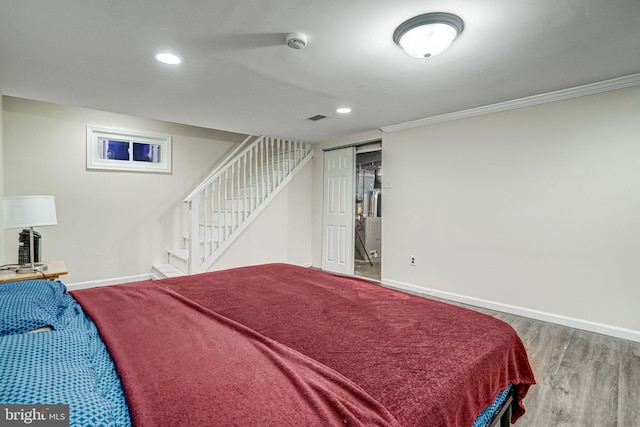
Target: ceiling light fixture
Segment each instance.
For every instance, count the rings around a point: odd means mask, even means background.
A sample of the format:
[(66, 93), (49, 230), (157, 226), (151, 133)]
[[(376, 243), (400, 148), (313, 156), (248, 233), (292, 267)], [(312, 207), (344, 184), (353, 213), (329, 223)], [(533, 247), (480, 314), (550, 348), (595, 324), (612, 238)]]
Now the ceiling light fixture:
[(169, 53), (160, 53), (156, 55), (156, 59), (161, 62), (167, 64), (172, 65), (176, 65), (181, 63), (181, 58), (173, 54)]
[(437, 55), (445, 51), (451, 44), (462, 32), (464, 28), (464, 21), (459, 17), (449, 13), (437, 12), (435, 13), (429, 13), (416, 16), (402, 23), (395, 31), (393, 35), (394, 42), (404, 49), (407, 54), (416, 58), (429, 58)]
[(349, 107), (340, 107), (336, 109), (336, 112), (340, 114), (346, 114), (351, 113), (352, 109)]

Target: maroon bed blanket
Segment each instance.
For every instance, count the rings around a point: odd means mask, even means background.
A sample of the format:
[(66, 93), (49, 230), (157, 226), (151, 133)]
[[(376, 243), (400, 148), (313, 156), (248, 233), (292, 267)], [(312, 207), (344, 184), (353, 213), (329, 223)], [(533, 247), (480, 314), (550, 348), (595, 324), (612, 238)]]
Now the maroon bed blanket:
[(205, 308), (172, 291), (153, 282), (141, 282), (121, 286), (89, 289), (72, 293), (94, 321), (109, 349), (120, 375), (135, 426), (319, 426), (398, 425), (390, 413), (353, 382), (316, 361)]
[(297, 351), (349, 378), (390, 411), (402, 426), (471, 426), (479, 413), (510, 383), (516, 386), (516, 405), (512, 419), (514, 423), (524, 412), (522, 401), (534, 379), (523, 344), (511, 326), (493, 317), (463, 308), (386, 288), (367, 281), (339, 276), (311, 269), (281, 264), (271, 264), (161, 280), (157, 282), (201, 305)]

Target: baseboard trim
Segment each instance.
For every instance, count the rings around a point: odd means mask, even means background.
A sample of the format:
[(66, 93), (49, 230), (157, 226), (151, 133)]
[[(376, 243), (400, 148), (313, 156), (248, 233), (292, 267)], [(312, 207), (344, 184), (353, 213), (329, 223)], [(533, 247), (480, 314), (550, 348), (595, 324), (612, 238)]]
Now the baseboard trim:
[[(72, 291), (97, 287), (116, 285), (147, 280), (160, 280), (161, 278), (152, 273), (145, 274), (142, 274), (115, 278), (111, 278), (99, 280), (80, 282), (69, 284), (65, 284), (68, 290)], [(311, 267), (313, 262), (306, 262), (304, 263), (297, 263), (296, 265), (303, 267)]]
[(153, 274), (139, 274), (141, 275), (128, 276), (98, 280), (82, 282), (79, 282), (71, 284), (66, 284), (66, 286), (69, 291), (73, 291), (83, 289), (116, 285), (133, 282), (148, 280), (157, 279)]
[(474, 306), (498, 311), (542, 321), (548, 322), (623, 339), (636, 342), (640, 342), (640, 331), (633, 330), (571, 317), (527, 308), (448, 292), (419, 286), (389, 279), (383, 278), (381, 282), (385, 286), (426, 296), (431, 296), (447, 300)]

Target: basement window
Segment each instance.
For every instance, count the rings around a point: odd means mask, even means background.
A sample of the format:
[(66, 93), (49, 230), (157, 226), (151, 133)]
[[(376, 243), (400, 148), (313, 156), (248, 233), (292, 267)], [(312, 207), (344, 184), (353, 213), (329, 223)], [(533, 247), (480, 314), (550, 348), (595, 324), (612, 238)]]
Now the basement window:
[(92, 126), (87, 126), (87, 169), (94, 169), (166, 173), (171, 173), (171, 136), (146, 132), (133, 131), (103, 128)]

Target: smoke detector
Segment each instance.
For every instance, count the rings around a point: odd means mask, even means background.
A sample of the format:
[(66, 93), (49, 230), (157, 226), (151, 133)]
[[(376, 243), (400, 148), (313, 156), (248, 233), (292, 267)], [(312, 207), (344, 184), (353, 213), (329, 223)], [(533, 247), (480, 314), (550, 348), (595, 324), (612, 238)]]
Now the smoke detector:
[(293, 49), (299, 50), (304, 48), (307, 44), (307, 36), (302, 33), (289, 33), (286, 38), (286, 42), (287, 46)]

